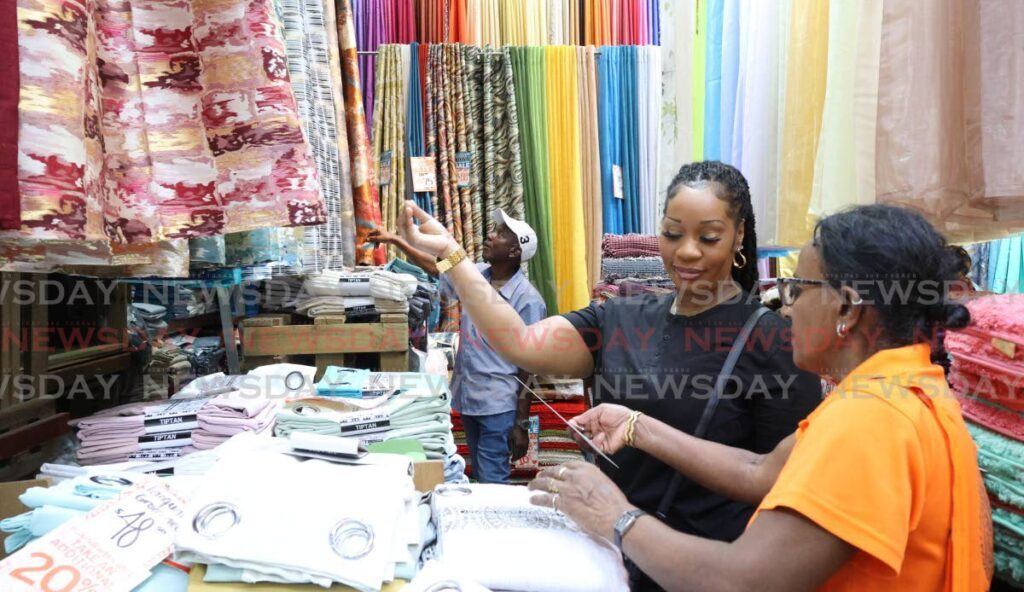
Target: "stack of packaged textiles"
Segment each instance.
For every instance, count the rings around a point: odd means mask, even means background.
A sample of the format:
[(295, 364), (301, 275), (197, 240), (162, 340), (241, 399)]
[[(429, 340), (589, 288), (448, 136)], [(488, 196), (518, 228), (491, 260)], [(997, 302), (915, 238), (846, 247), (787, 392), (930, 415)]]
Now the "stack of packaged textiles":
[[(323, 380), (317, 385), (318, 395), (289, 401), (277, 413), (275, 435), (286, 438), (295, 432), (310, 432), (329, 435), (357, 438), (366, 444), (399, 439), (411, 439), (421, 442), (428, 459), (442, 460), (446, 463), (445, 474), (447, 480), (460, 479), (465, 465), (454, 443), (450, 413), (451, 396), (446, 378), (422, 373), (366, 373), (365, 382), (355, 373), (350, 373), (352, 384), (324, 384)], [(357, 389), (365, 396), (348, 396)], [(320, 391), (321, 384), (326, 388), (339, 389)], [(322, 392), (332, 393), (326, 397)]]
[(946, 334), (945, 345), (952, 358), (949, 379), (960, 400), (962, 412), (978, 449), (979, 463), (991, 503), (995, 542), (996, 577), (1016, 587), (1024, 587), (1024, 396), (1024, 297), (1009, 295), (979, 298), (968, 304), (973, 319), (970, 327)]

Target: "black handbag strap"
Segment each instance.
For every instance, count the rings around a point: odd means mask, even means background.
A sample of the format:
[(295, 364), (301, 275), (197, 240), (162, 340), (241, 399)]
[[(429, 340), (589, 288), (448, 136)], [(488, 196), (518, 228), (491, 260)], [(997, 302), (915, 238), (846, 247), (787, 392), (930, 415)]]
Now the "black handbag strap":
[[(751, 334), (763, 316), (769, 312), (768, 308), (762, 306), (753, 312), (746, 322), (732, 345), (716, 381), (714, 391), (706, 404), (693, 435), (698, 438), (704, 438), (721, 399), (725, 381), (730, 378)], [(683, 477), (680, 473), (676, 472), (658, 506), (656, 516), (662, 521), (666, 520), (667, 513), (682, 484)]]

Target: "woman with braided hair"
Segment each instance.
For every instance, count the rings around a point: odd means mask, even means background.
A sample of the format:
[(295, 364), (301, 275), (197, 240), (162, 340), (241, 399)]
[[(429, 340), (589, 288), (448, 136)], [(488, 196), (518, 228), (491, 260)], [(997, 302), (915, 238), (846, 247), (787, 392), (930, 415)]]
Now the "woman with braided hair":
[[(592, 395), (595, 403), (615, 403), (659, 420), (680, 431), (759, 455), (772, 451), (821, 400), (820, 380), (814, 375), (797, 369), (793, 362), (788, 323), (774, 313), (763, 314), (758, 298), (757, 249), (753, 209), (747, 182), (737, 168), (718, 162), (697, 162), (682, 167), (668, 189), (658, 242), (666, 272), (676, 285), (676, 293), (614, 299), (528, 325), (496, 293), (470, 262), (462, 262), (459, 246), (435, 220), (409, 202), (399, 228), (411, 245), (437, 257), (458, 293), (464, 309), (495, 351), (509, 362), (531, 373), (593, 379)], [(672, 529), (721, 541), (732, 541), (742, 533), (756, 506), (731, 499), (680, 475), (664, 462), (636, 448), (624, 448), (611, 456), (617, 467), (602, 461), (599, 466), (634, 506), (656, 515)], [(717, 380), (747, 321), (751, 330), (726, 380)], [(659, 587), (638, 570), (633, 570), (633, 590), (655, 590)]]

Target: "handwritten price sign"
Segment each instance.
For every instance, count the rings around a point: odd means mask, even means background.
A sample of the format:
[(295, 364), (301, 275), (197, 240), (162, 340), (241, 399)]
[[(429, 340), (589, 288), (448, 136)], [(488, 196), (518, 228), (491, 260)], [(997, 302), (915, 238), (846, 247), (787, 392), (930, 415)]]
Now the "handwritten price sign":
[(21, 551), (0, 562), (0, 590), (12, 592), (41, 590), (45, 592), (106, 592), (129, 591), (149, 576), (149, 570), (171, 553), (175, 534), (184, 514), (185, 500), (157, 477), (141, 476), (136, 484), (123, 492), (119, 497), (67, 523), (27, 546)]

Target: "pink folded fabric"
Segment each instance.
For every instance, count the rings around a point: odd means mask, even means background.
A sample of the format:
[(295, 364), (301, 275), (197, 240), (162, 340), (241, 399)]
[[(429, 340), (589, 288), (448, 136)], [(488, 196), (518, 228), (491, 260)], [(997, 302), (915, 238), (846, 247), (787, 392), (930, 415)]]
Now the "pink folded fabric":
[(193, 434), (193, 445), (196, 449), (203, 450), (214, 448), (238, 433), (247, 432), (261, 433), (273, 427), (279, 403), (268, 399), (243, 396), (238, 393), (231, 393), (214, 398), (198, 414), (198, 428)]
[(198, 427), (197, 413), (208, 404), (208, 399), (160, 401), (149, 403), (132, 403), (104, 410), (92, 416), (70, 421), (71, 425), (77, 429), (77, 437), (80, 443), (76, 456), (79, 462), (84, 465), (118, 462), (129, 460), (133, 455), (144, 454), (154, 456), (179, 455), (181, 448), (191, 443), (192, 432)]

